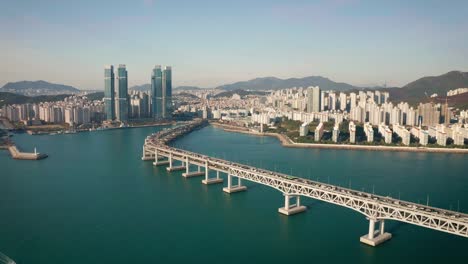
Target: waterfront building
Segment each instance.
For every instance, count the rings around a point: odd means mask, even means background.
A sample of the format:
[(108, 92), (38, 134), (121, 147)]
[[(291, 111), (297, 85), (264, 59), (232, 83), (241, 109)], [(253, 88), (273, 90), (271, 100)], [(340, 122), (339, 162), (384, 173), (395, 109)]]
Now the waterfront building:
[(335, 143), (338, 142), (339, 132), (339, 128), (338, 123), (335, 123), (335, 125), (333, 129), (332, 136), (333, 143), (334, 141)]
[(309, 87), (307, 90), (307, 112), (309, 113), (316, 112), (320, 112), (321, 107), (320, 106), (321, 102), (320, 101), (320, 89), (317, 85), (316, 87)]
[(450, 113), (447, 101), (446, 103), (441, 105), (441, 117), (440, 115), (441, 120), (440, 120), (443, 124), (447, 125), (450, 124)]
[(429, 136), (428, 132), (426, 131), (421, 131), (420, 133), (419, 142), (421, 145), (426, 146), (428, 144)]
[(161, 119), (163, 116), (163, 76), (162, 72), (161, 67), (160, 65), (156, 65), (153, 70), (152, 72), (151, 81), (151, 88), (152, 108), (151, 113), (152, 111), (152, 117), (155, 119)]
[(308, 123), (304, 122), (304, 124), (303, 122), (299, 129), (299, 135), (302, 136), (307, 136), (309, 131), (309, 128)]
[(400, 125), (394, 125), (393, 127), (393, 131), (399, 136), (401, 137), (402, 141), (403, 144), (407, 146), (410, 144), (410, 133), (404, 126)]
[(356, 127), (353, 121), (352, 120), (349, 124), (350, 141), (350, 143), (355, 143), (356, 141)]
[(214, 110), (212, 111), (213, 119), (220, 119), (221, 117), (221, 111), (219, 110)]
[(356, 109), (357, 101), (357, 97), (356, 93), (352, 92), (351, 94), (350, 92), (350, 110), (354, 109), (355, 107)]
[(431, 126), (439, 124), (440, 120), (440, 112), (436, 106), (432, 103), (420, 103), (418, 109), (419, 114), (422, 120), (422, 125), (425, 126)]
[(115, 82), (114, 69), (112, 65), (110, 65), (105, 67), (104, 74), (105, 81), (104, 90), (104, 96), (103, 100), (105, 105), (106, 120), (114, 120), (115, 118)]
[(337, 97), (336, 99), (336, 94), (334, 92), (330, 92), (328, 97), (329, 99), (329, 110), (333, 110), (333, 111), (337, 109), (336, 107)]
[(394, 125), (395, 124), (400, 124), (402, 123), (401, 118), (401, 110), (399, 108), (395, 107), (394, 107), (391, 112), (390, 119), (390, 124)]
[(124, 64), (120, 64), (117, 70), (117, 83), (118, 85), (115, 103), (116, 120), (123, 122), (127, 122), (128, 120), (129, 107), (128, 92), (128, 73)]
[(367, 142), (373, 142), (374, 140), (374, 132), (371, 124), (369, 123), (365, 123), (364, 126), (364, 131), (367, 138)]
[(340, 99), (340, 110), (345, 111), (347, 108), (347, 98), (346, 94), (342, 92), (339, 97)]
[(163, 76), (162, 80), (163, 84), (163, 91), (162, 106), (163, 104), (162, 113), (162, 117), (165, 118), (170, 118), (172, 114), (172, 70), (170, 66), (166, 66), (163, 72)]
[(407, 114), (406, 123), (406, 125), (413, 126), (417, 125), (417, 113), (412, 107), (408, 110)]
[(436, 135), (437, 144), (441, 146), (446, 146), (447, 140), (447, 133), (443, 130), (445, 129), (441, 128), (436, 131), (437, 134)]
[(320, 110), (321, 112), (325, 110), (325, 93), (326, 92), (322, 91), (320, 93)]
[(391, 144), (392, 142), (392, 134), (393, 134), (389, 127), (383, 123), (381, 123), (378, 128), (378, 130), (382, 137), (384, 137), (384, 140), (386, 144)]
[(314, 136), (314, 140), (318, 142), (322, 138), (323, 134), (323, 124), (321, 121), (317, 127), (316, 127)]

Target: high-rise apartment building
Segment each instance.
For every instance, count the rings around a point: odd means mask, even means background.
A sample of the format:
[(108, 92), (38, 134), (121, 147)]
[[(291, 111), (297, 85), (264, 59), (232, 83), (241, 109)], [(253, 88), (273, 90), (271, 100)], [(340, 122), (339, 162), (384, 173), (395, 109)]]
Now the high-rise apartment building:
[(424, 104), (420, 103), (418, 108), (419, 114), (421, 117), (423, 126), (430, 126), (434, 125), (439, 124), (440, 118), (440, 111), (438, 111), (437, 107), (431, 103), (426, 103)]
[(314, 112), (320, 112), (320, 107), (321, 103), (320, 98), (321, 94), (320, 89), (317, 85), (316, 87), (309, 87), (307, 90), (307, 112), (311, 113)]
[(115, 109), (116, 115), (116, 119), (122, 122), (127, 122), (128, 120), (129, 105), (128, 94), (128, 75), (125, 64), (120, 64), (117, 70), (117, 82), (118, 86), (117, 93), (115, 101), (116, 101), (116, 105)]
[(340, 110), (345, 111), (347, 108), (347, 97), (345, 93), (340, 93), (339, 97), (340, 99)]
[(114, 120), (115, 118), (115, 83), (114, 69), (112, 65), (110, 65), (105, 67), (104, 74), (105, 81), (104, 92), (104, 96), (103, 100), (105, 105), (106, 120)]
[(162, 80), (163, 84), (163, 96), (162, 100), (163, 105), (162, 110), (163, 108), (162, 114), (163, 118), (170, 118), (172, 113), (172, 70), (170, 66), (166, 66), (163, 72), (163, 76)]
[(152, 72), (151, 81), (151, 98), (152, 104), (151, 108), (152, 116), (155, 119), (161, 119), (163, 116), (163, 74), (160, 65), (156, 65), (153, 70)]

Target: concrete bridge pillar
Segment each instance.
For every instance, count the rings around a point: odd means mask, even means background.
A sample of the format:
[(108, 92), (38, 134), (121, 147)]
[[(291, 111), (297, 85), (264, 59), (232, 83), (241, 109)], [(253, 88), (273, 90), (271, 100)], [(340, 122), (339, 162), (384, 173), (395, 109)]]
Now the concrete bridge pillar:
[[(298, 195), (290, 195), (286, 193), (284, 193), (285, 202), (285, 206), (278, 209), (278, 212), (285, 215), (291, 215), (299, 213), (304, 211), (307, 209), (306, 207), (301, 205), (300, 202), (300, 196)], [(291, 198), (295, 198), (295, 203), (293, 204), (291, 204)]]
[(197, 165), (198, 167), (197, 171), (191, 172), (190, 171), (190, 164), (188, 160), (188, 155), (186, 158), (186, 168), (185, 166), (186, 172), (181, 174), (183, 175), (182, 176), (186, 178), (192, 177), (201, 176), (205, 175), (205, 172), (201, 171), (201, 169), (199, 165)]
[[(384, 230), (384, 226), (385, 224), (383, 219), (369, 218), (369, 227), (368, 234), (361, 236), (360, 241), (361, 242), (368, 245), (372, 246), (376, 246), (390, 239), (391, 239), (392, 235), (390, 233), (386, 233)], [(378, 229), (377, 230), (375, 229), (376, 223), (380, 224)]]
[(172, 152), (170, 152), (169, 157), (169, 168), (172, 169), (172, 154), (173, 156)]
[(212, 184), (222, 183), (223, 181), (223, 179), (219, 177), (219, 171), (216, 171), (216, 178), (210, 178), (209, 175), (208, 165), (208, 161), (206, 161), (205, 168), (205, 178), (206, 179), (202, 180), (202, 183), (207, 185)]
[(238, 182), (237, 185), (232, 185), (232, 177), (234, 177), (230, 174), (228, 174), (228, 186), (224, 188), (223, 187), (223, 191), (227, 193), (231, 193), (243, 191), (247, 190), (247, 188), (246, 186), (242, 186), (241, 178), (240, 177), (236, 177), (238, 178)]
[(142, 148), (142, 157), (141, 159), (145, 161), (150, 160), (152, 159), (152, 155), (151, 155), (150, 151), (147, 150), (146, 145), (145, 143)]
[(164, 160), (164, 156), (159, 156), (158, 153), (158, 149), (155, 149), (155, 155), (153, 165), (157, 166), (169, 164), (169, 161), (168, 160)]
[[(182, 157), (181, 161), (181, 165), (179, 166), (173, 166), (173, 154), (171, 151), (169, 154), (169, 167), (166, 168), (169, 172), (182, 170), (186, 169), (186, 165)], [(178, 160), (177, 158), (176, 160)]]

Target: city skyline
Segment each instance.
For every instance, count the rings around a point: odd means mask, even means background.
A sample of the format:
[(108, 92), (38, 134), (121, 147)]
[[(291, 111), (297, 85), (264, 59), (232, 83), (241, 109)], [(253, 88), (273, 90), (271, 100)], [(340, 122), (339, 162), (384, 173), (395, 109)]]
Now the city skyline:
[[(101, 67), (111, 61), (126, 61), (133, 73), (129, 86), (149, 83), (148, 70), (152, 68), (154, 60), (177, 68), (177, 85), (188, 85), (209, 87), (261, 77), (272, 76), (284, 78), (318, 75), (359, 86), (382, 85), (385, 81), (390, 86), (400, 86), (421, 76), (437, 75), (453, 70), (468, 71), (467, 65), (463, 58), (468, 57), (467, 36), (461, 33), (467, 25), (463, 13), (468, 4), (462, 1), (453, 1), (450, 5), (436, 1), (424, 1), (377, 3), (366, 1), (293, 1), (286, 4), (273, 1), (257, 1), (249, 4), (249, 11), (244, 8), (246, 3), (242, 1), (227, 4), (210, 1), (192, 2), (168, 2), (143, 0), (117, 3), (82, 1), (74, 4), (72, 14), (65, 12), (69, 6), (65, 3), (52, 1), (14, 1), (3, 5), (0, 27), (2, 39), (0, 55), (7, 63), (0, 66), (0, 85), (14, 81), (44, 79), (53, 82), (70, 84), (81, 89), (102, 89), (102, 78), (98, 72)], [(155, 41), (161, 34), (171, 41), (159, 42)]]

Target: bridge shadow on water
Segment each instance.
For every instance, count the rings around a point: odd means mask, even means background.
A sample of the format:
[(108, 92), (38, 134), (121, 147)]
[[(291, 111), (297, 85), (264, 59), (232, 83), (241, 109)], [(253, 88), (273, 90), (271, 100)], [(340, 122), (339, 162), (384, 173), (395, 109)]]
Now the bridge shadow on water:
[(403, 222), (397, 221), (391, 221), (394, 222), (390, 225), (386, 225), (386, 231), (392, 234), (393, 237), (398, 236), (399, 230), (405, 226), (410, 225), (411, 224)]

